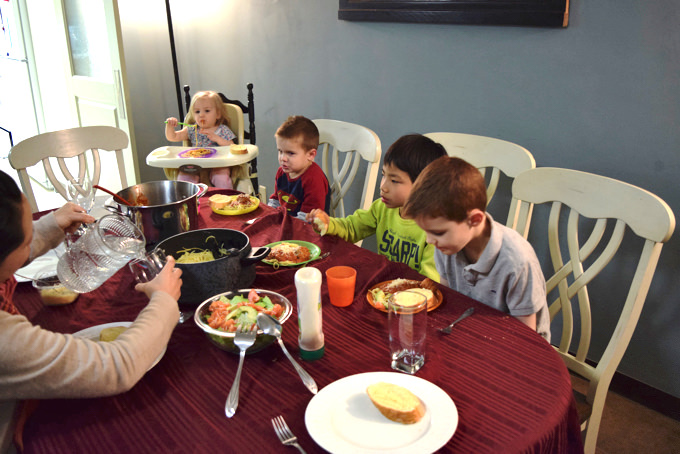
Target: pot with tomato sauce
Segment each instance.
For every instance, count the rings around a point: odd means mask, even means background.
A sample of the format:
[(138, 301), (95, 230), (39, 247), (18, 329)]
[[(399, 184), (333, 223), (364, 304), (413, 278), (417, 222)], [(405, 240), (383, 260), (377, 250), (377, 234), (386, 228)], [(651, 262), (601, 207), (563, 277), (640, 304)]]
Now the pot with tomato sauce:
[(112, 198), (113, 205), (106, 205), (107, 210), (126, 216), (144, 233), (148, 250), (152, 249), (156, 244), (165, 239), (180, 233), (195, 230), (198, 226), (198, 200), (208, 189), (207, 185), (182, 181), (164, 180), (138, 184), (119, 191), (117, 195), (128, 201), (131, 206), (118, 203)]

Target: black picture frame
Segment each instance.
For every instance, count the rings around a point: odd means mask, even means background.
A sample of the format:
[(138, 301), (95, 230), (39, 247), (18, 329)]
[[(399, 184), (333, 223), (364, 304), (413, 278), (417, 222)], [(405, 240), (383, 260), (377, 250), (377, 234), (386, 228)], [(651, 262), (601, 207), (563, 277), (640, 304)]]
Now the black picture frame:
[(354, 21), (400, 22), (478, 25), (498, 25), (552, 27), (564, 27), (568, 26), (569, 0), (339, 0), (338, 20)]

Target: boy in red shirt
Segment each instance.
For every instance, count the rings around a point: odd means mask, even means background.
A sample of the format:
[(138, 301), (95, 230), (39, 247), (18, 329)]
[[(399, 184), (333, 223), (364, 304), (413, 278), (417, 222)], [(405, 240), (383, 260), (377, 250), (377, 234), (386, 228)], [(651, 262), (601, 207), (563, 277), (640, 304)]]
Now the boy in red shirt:
[(319, 142), (319, 133), (315, 124), (304, 116), (290, 116), (277, 130), (275, 136), (278, 152), (278, 158), (280, 166), (277, 172), (275, 182), (275, 189), (268, 202), (269, 206), (276, 207), (283, 206), (292, 215), (304, 220), (307, 213), (314, 209), (330, 210), (330, 190), (328, 180), (319, 165), (314, 162)]

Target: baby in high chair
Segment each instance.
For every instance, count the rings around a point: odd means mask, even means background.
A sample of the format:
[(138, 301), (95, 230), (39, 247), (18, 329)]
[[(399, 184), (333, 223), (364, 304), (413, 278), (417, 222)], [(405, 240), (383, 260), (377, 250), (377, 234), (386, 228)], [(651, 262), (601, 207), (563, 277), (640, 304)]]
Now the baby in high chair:
[[(193, 147), (203, 147), (228, 146), (234, 143), (235, 135), (229, 127), (229, 122), (225, 106), (219, 94), (213, 91), (200, 91), (193, 96), (186, 119), (188, 125), (178, 131), (174, 130), (178, 124), (177, 118), (171, 117), (166, 120), (165, 134), (167, 140), (174, 142), (189, 140)], [(210, 183), (215, 187), (229, 189), (233, 189), (239, 179), (244, 178), (246, 173), (244, 165), (229, 167), (223, 167), (210, 169), (209, 176)], [(200, 179), (199, 173), (190, 173), (180, 170), (177, 177), (178, 180), (198, 183)]]

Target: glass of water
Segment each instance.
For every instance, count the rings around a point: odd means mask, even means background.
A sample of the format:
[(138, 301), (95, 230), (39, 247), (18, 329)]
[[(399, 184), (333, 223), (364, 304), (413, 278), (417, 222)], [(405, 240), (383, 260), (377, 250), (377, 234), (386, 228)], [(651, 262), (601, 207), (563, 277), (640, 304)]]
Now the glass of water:
[(131, 260), (128, 265), (135, 278), (138, 283), (145, 283), (151, 281), (158, 275), (165, 265), (167, 261), (164, 251), (157, 249), (151, 251), (144, 257)]
[(419, 292), (407, 291), (397, 292), (390, 297), (388, 305), (388, 320), (389, 342), (392, 369), (410, 374), (414, 374), (424, 365), (425, 359), (427, 320), (427, 297)]

